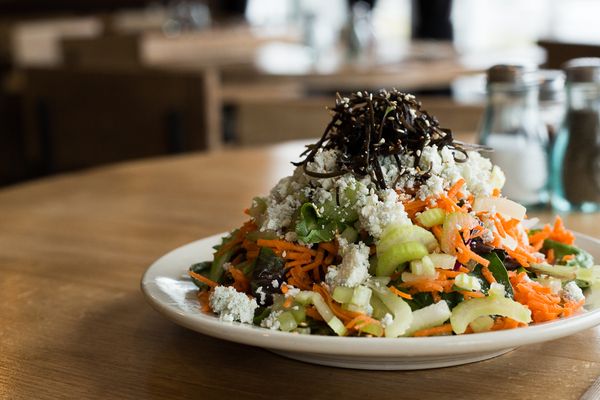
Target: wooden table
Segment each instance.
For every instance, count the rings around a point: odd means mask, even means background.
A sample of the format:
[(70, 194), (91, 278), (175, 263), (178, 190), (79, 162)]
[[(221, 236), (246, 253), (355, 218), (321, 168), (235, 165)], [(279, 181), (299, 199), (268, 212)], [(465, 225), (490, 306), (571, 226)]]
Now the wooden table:
[[(255, 194), (266, 193), (278, 178), (292, 171), (288, 161), (299, 153), (298, 142), (266, 148), (254, 148), (142, 161), (51, 178), (3, 190), (0, 194), (0, 399), (144, 399), (197, 398), (308, 399), (447, 398), (576, 399), (583, 394), (600, 373), (600, 327), (548, 343), (524, 347), (496, 359), (463, 366), (426, 371), (376, 372), (337, 369), (292, 361), (263, 350), (207, 337), (177, 326), (149, 308), (138, 289), (141, 275), (153, 260), (173, 248), (202, 237), (238, 226), (244, 219), (242, 212)], [(600, 237), (599, 216), (572, 215), (565, 218), (569, 227)]]

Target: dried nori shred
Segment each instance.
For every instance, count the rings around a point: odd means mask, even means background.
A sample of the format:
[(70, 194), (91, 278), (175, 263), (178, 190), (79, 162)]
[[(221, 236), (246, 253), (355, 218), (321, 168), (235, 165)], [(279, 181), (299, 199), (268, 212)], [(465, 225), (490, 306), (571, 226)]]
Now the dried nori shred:
[[(413, 95), (400, 92), (396, 89), (388, 90), (382, 89), (374, 93), (363, 91), (353, 93), (348, 97), (343, 97), (337, 94), (335, 105), (331, 110), (333, 115), (320, 140), (308, 146), (302, 154), (303, 160), (293, 164), (302, 167), (307, 175), (317, 178), (329, 178), (351, 173), (361, 177), (370, 175), (379, 189), (386, 189), (390, 183), (393, 187), (396, 182), (386, 182), (378, 158), (382, 156), (393, 156), (401, 172), (409, 167), (416, 168), (418, 172), (417, 181), (425, 181), (429, 176), (429, 171), (421, 171), (417, 168), (422, 151), (425, 146), (435, 145), (440, 149), (446, 146), (454, 151), (456, 162), (465, 162), (467, 157), (467, 149), (478, 149), (478, 146), (464, 144), (453, 139), (452, 133), (449, 129), (441, 128), (437, 119), (421, 108), (421, 104)], [(341, 156), (337, 163), (337, 170), (325, 173), (309, 170), (309, 164), (320, 149), (326, 150), (333, 149), (341, 150)], [(408, 153), (415, 157), (414, 165), (402, 165), (399, 155)]]

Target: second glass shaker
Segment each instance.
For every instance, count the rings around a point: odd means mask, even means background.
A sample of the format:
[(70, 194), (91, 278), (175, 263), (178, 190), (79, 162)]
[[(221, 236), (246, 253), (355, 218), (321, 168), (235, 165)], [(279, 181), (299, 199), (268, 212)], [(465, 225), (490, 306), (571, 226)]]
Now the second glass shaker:
[(541, 119), (539, 112), (539, 78), (533, 73), (527, 72), (524, 67), (516, 65), (497, 65), (487, 70), (487, 90), (488, 98), (484, 121), (480, 134), (480, 143), (494, 149), (488, 157), (503, 170), (507, 179), (502, 192), (509, 198), (529, 207), (542, 207), (547, 205), (549, 199), (548, 188), (549, 171), (548, 148), (548, 132)]
[(554, 208), (563, 211), (578, 211), (591, 212), (600, 210), (600, 58), (583, 58), (572, 60), (565, 64), (567, 95), (567, 108), (565, 122), (555, 143), (552, 160), (552, 173), (553, 195), (552, 201)]

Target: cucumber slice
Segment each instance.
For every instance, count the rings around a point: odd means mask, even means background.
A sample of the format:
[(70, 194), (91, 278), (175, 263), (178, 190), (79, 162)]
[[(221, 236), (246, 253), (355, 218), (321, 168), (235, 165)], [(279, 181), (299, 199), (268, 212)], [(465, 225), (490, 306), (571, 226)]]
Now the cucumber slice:
[(515, 301), (505, 297), (493, 295), (483, 298), (476, 298), (459, 303), (452, 311), (450, 320), (453, 330), (456, 334), (461, 334), (465, 332), (469, 324), (481, 316), (497, 315), (509, 317), (519, 322), (527, 323), (531, 322), (531, 311), (525, 306)]
[(405, 334), (406, 335), (410, 335), (418, 330), (425, 329), (441, 325), (447, 321), (451, 317), (451, 312), (446, 301), (443, 300), (412, 312), (413, 320)]
[(422, 225), (426, 227), (432, 227), (436, 225), (443, 224), (446, 214), (444, 210), (440, 208), (435, 208), (424, 211), (416, 217), (417, 221)]

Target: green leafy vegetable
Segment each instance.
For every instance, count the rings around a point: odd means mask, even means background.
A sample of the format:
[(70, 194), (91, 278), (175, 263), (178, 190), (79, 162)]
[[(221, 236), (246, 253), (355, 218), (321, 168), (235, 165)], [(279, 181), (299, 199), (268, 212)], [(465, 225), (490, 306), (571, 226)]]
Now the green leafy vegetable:
[(575, 255), (575, 257), (563, 264), (569, 266), (578, 266), (584, 268), (591, 268), (593, 265), (593, 259), (591, 255), (587, 252), (577, 247), (561, 243), (547, 238), (544, 242), (543, 247), (546, 250), (553, 249), (556, 260), (562, 260), (563, 257), (567, 255)]
[[(210, 269), (212, 262), (208, 261), (197, 263), (190, 266), (189, 270), (195, 273), (199, 274), (208, 278), (208, 273)], [(198, 288), (203, 289), (209, 288), (206, 284), (192, 277), (192, 281)]]
[(313, 203), (304, 203), (300, 209), (300, 213), (295, 230), (299, 240), (309, 244), (330, 241), (334, 239), (338, 226), (336, 222), (322, 218), (316, 207)]
[(486, 260), (490, 261), (488, 268), (498, 283), (503, 285), (506, 293), (510, 298), (514, 298), (514, 292), (508, 276), (508, 273), (503, 263), (500, 259), (497, 254), (492, 252), (483, 256)]

